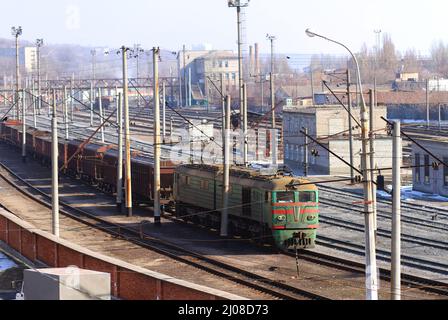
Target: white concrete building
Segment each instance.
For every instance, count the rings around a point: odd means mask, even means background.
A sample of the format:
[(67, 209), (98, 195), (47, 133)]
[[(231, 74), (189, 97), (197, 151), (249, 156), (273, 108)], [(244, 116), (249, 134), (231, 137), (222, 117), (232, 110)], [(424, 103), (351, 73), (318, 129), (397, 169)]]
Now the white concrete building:
[[(349, 163), (350, 161), (348, 113), (340, 106), (320, 106), (318, 107), (295, 107), (285, 108), (283, 112), (284, 160), (286, 164), (298, 173), (303, 173), (305, 158), (305, 136), (299, 132), (306, 127), (310, 136), (317, 139), (327, 148)], [(308, 151), (309, 174), (345, 175), (350, 173), (350, 167), (319, 145), (309, 140)], [(386, 124), (380, 117), (386, 117), (386, 107), (380, 106), (374, 111), (375, 151), (375, 168), (392, 167), (392, 139), (386, 135)], [(354, 167), (360, 168), (361, 144), (359, 127), (353, 130), (354, 138), (353, 148), (354, 154)], [(359, 109), (354, 107), (351, 112), (359, 122)], [(317, 152), (319, 156), (312, 156), (313, 151)], [(353, 120), (353, 128), (358, 126)]]
[[(412, 145), (413, 165), (416, 166), (422, 166), (413, 168), (413, 190), (426, 193), (437, 194), (444, 196), (448, 196), (448, 168), (440, 164), (438, 168), (433, 168), (433, 163), (438, 162), (422, 149), (415, 144)], [(430, 139), (422, 139), (416, 139), (416, 141), (444, 162), (448, 163), (448, 138)]]

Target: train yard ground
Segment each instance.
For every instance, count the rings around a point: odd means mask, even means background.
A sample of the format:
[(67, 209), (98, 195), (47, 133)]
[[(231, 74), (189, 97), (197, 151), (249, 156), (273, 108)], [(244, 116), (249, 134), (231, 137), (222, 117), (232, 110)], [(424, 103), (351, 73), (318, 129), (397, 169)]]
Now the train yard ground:
[[(116, 225), (131, 229), (137, 234), (171, 243), (188, 251), (175, 253), (173, 258), (133, 242), (129, 234), (126, 239), (98, 229), (66, 216), (61, 217), (61, 237), (90, 249), (131, 263), (145, 268), (195, 283), (222, 290), (252, 299), (363, 299), (365, 294), (364, 281), (364, 271), (340, 266), (340, 262), (329, 265), (304, 257), (312, 255), (312, 251), (303, 253), (303, 258), (298, 259), (298, 271), (295, 257), (276, 252), (271, 248), (258, 246), (246, 240), (234, 238), (225, 240), (219, 238), (217, 234), (202, 228), (164, 218), (162, 228), (156, 228), (152, 223), (150, 208), (136, 208), (134, 217), (128, 218), (117, 212), (114, 198), (84, 184), (80, 181), (61, 177), (60, 182), (60, 200), (75, 208), (81, 209)], [(9, 180), (37, 197), (43, 198), (37, 191), (16, 178), (4, 168), (0, 170), (4, 178), (0, 180), (0, 203), (8, 210), (40, 229), (49, 231), (51, 227), (51, 210), (20, 192), (5, 180)], [(6, 145), (0, 143), (0, 162), (19, 176), (32, 186), (46, 193), (50, 193), (50, 170), (31, 160), (22, 165), (18, 152)], [(250, 273), (254, 282), (266, 284), (268, 279), (271, 293), (248, 287), (231, 280), (236, 277), (228, 269), (226, 275), (218, 276), (191, 265), (188, 260), (194, 255), (202, 256)], [(422, 289), (429, 286), (434, 288), (435, 284), (421, 284), (404, 288), (403, 299), (446, 299), (447, 295), (441, 281), (437, 283), (439, 292), (429, 292)], [(380, 284), (380, 299), (389, 299), (389, 282), (384, 278)], [(353, 237), (363, 237), (361, 232), (355, 232), (341, 228), (337, 233), (340, 240), (343, 234)], [(323, 223), (320, 232), (321, 236), (327, 236), (330, 228)], [(332, 207), (328, 208), (322, 207), (323, 217), (334, 211)], [(271, 292), (276, 290), (279, 294), (275, 295)], [(341, 256), (340, 252), (333, 256)], [(321, 251), (320, 245), (316, 251)]]

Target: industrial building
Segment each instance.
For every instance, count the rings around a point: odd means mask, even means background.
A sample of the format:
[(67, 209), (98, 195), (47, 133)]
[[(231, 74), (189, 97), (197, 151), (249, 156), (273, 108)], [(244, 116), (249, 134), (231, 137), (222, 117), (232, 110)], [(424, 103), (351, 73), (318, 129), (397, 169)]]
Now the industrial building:
[[(348, 113), (340, 106), (329, 106), (309, 107), (296, 106), (284, 108), (283, 113), (284, 147), (284, 162), (297, 173), (302, 174), (305, 162), (306, 143), (305, 136), (299, 132), (306, 127), (310, 136), (319, 140), (327, 148), (341, 157), (346, 161), (350, 163), (349, 132), (349, 124)], [(308, 158), (309, 172), (313, 174), (336, 175), (350, 174), (350, 168), (336, 157), (332, 155), (324, 148), (315, 143), (309, 143), (308, 148)], [(387, 136), (385, 130), (386, 124), (380, 117), (386, 117), (386, 107), (380, 106), (374, 109), (373, 127), (375, 134), (375, 168), (391, 167), (392, 163), (391, 151), (392, 147), (392, 139)], [(361, 149), (360, 132), (358, 128), (353, 131), (354, 139), (353, 144), (354, 166), (360, 169), (360, 159)], [(352, 113), (359, 122), (359, 108), (353, 108)], [(352, 126), (357, 127), (354, 121)]]
[[(412, 145), (413, 165), (416, 166), (422, 166), (413, 168), (413, 190), (422, 192), (441, 195), (442, 196), (448, 196), (448, 168), (442, 165), (436, 166), (432, 165), (437, 161), (421, 148), (415, 144)], [(417, 142), (440, 159), (447, 163), (448, 161), (448, 140), (445, 138), (434, 138), (428, 139), (421, 138), (416, 140)]]
[[(26, 72), (32, 72), (37, 69), (37, 51), (35, 47), (20, 47), (19, 50), (19, 62)], [(16, 48), (0, 48), (0, 58), (7, 59), (11, 59), (15, 64)]]

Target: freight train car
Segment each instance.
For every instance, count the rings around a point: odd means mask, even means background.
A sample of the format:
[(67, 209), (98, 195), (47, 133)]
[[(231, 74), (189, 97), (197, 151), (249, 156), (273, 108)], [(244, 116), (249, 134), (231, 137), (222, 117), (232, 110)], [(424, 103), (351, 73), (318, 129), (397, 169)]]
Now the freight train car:
[[(235, 168), (231, 170), (230, 184), (231, 188), (229, 198), (229, 232), (234, 235), (244, 235), (255, 239), (272, 238), (277, 246), (282, 249), (314, 248), (319, 219), (318, 210), (318, 188), (306, 180), (281, 174), (265, 175), (258, 171), (244, 168)], [(174, 198), (178, 217), (212, 228), (219, 229), (222, 204), (222, 185), (223, 177), (222, 166), (188, 165), (183, 165), (176, 168), (174, 182)]]
[[(92, 142), (81, 146), (84, 141), (59, 139), (58, 144), (58, 158), (59, 166), (66, 174), (83, 180), (108, 193), (115, 193), (117, 189), (117, 176), (118, 152), (115, 145), (110, 145), (97, 142)], [(149, 157), (133, 154), (131, 160), (133, 199), (134, 203), (153, 202), (153, 161)], [(27, 153), (40, 160), (42, 164), (47, 166), (51, 165), (51, 133), (27, 127)], [(21, 124), (16, 122), (0, 122), (0, 139), (17, 148), (21, 148)], [(169, 161), (161, 161), (161, 199), (171, 199), (173, 190), (174, 165)]]

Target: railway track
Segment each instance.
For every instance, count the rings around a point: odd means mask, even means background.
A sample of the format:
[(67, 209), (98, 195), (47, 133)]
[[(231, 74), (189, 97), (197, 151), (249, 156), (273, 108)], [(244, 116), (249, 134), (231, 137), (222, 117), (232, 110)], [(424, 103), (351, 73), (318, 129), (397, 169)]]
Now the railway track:
[[(318, 294), (269, 279), (242, 269), (185, 249), (175, 244), (155, 238), (143, 233), (139, 230), (139, 226), (130, 227), (114, 223), (98, 217), (78, 208), (73, 207), (66, 203), (61, 202), (61, 214), (89, 226), (103, 231), (116, 237), (124, 239), (145, 248), (167, 256), (178, 261), (195, 267), (218, 277), (221, 277), (278, 299), (293, 300), (309, 299), (316, 300), (329, 300), (329, 298)], [(17, 190), (34, 201), (51, 209), (51, 196), (36, 188), (13, 172), (4, 164), (0, 162), (0, 177)]]
[[(417, 226), (444, 231), (448, 231), (448, 220), (445, 213), (434, 210), (427, 210), (424, 206), (414, 205), (409, 206), (403, 205), (401, 222)], [(332, 205), (336, 207), (340, 207), (344, 209), (357, 212), (361, 212), (364, 210), (362, 204), (355, 204), (364, 198), (362, 196), (351, 194), (353, 193), (339, 191), (338, 189), (330, 188), (319, 185), (321, 202), (325, 204)], [(392, 212), (391, 206), (391, 202), (387, 203), (382, 200), (378, 200), (377, 212), (377, 216), (388, 220), (392, 220), (390, 212)], [(424, 218), (420, 218), (415, 216), (416, 211), (419, 215), (423, 212), (429, 214)], [(438, 214), (438, 220), (433, 219)], [(439, 222), (446, 220), (447, 223)], [(345, 198), (347, 200), (342, 200), (341, 198)], [(326, 193), (322, 191), (328, 191)]]
[[(411, 235), (403, 233), (401, 235), (402, 242), (403, 241), (423, 246), (428, 246), (434, 248), (445, 250), (448, 250), (448, 242)], [(344, 219), (338, 218), (331, 216), (325, 215), (324, 217), (322, 214), (319, 218), (320, 222), (335, 226), (352, 230), (364, 233), (364, 224), (358, 223)], [(383, 237), (391, 239), (391, 231), (383, 228), (377, 228), (377, 235)], [(328, 202), (320, 202), (326, 205), (333, 205), (332, 203)]]
[[(305, 251), (303, 250), (299, 252), (299, 261), (302, 260), (322, 265), (337, 266), (341, 269), (354, 272), (365, 273), (365, 264), (322, 253), (311, 251)], [(403, 285), (413, 288), (419, 288), (428, 292), (444, 295), (448, 295), (448, 284), (436, 280), (419, 277), (410, 274), (402, 273), (401, 276)], [(391, 275), (390, 270), (383, 268), (378, 268), (380, 278), (387, 281), (391, 281)], [(295, 258), (296, 253), (289, 252), (288, 255)]]
[[(417, 269), (435, 273), (445, 276), (448, 275), (448, 265), (441, 263), (418, 258), (405, 255), (401, 254), (401, 262), (402, 266), (412, 267)], [(353, 254), (360, 256), (365, 256), (365, 247), (362, 245), (347, 242), (327, 237), (320, 235), (317, 244), (319, 245)], [(387, 262), (391, 262), (391, 256), (390, 252), (385, 250), (377, 249), (376, 252), (377, 259)]]
[[(418, 212), (423, 212), (429, 214), (431, 218), (432, 216), (436, 215), (443, 220), (446, 219), (448, 222), (448, 209), (437, 207), (426, 207), (428, 206), (412, 203), (402, 201), (401, 207), (407, 209), (418, 210)], [(331, 187), (327, 185), (319, 185), (319, 189), (330, 191), (335, 194), (344, 195), (359, 199), (363, 199), (362, 195), (357, 194), (346, 191), (341, 190), (337, 188)], [(378, 204), (383, 204), (392, 205), (392, 201), (385, 199), (378, 199)]]

